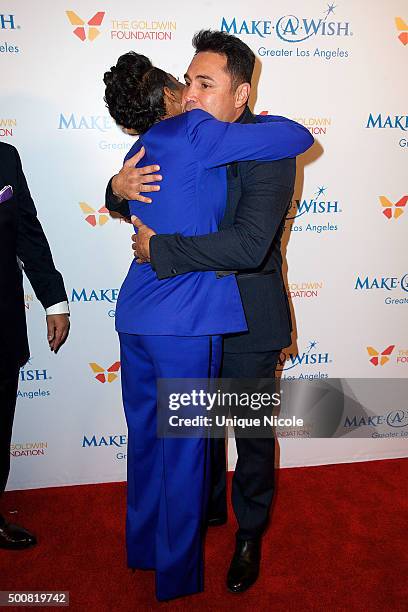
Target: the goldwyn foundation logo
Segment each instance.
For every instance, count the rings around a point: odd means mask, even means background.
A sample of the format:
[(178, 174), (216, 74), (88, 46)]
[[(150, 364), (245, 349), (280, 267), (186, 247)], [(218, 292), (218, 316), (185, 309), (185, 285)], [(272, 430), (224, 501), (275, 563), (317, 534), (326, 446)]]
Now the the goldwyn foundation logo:
[(394, 351), (395, 345), (390, 345), (381, 352), (375, 348), (371, 346), (367, 346), (367, 351), (370, 358), (369, 361), (375, 366), (383, 366), (390, 361), (390, 357), (393, 351)]
[[(316, 135), (325, 135), (332, 126), (332, 121), (331, 117), (304, 116), (306, 117), (294, 117), (293, 120), (299, 123), (305, 127), (309, 130), (311, 134)], [(261, 111), (259, 114), (263, 116), (267, 116), (270, 114), (269, 111)]]
[(106, 13), (101, 11), (96, 13), (86, 23), (76, 12), (67, 9), (66, 14), (68, 19), (72, 26), (76, 26), (72, 33), (82, 41), (88, 40), (91, 42), (95, 40), (99, 36), (100, 32), (99, 25), (100, 27)]
[(395, 366), (408, 367), (408, 349), (399, 347), (395, 345), (390, 345), (380, 352), (376, 347), (368, 346), (367, 351), (370, 363), (375, 367), (380, 366), (380, 367), (390, 363)]
[(288, 295), (292, 298), (311, 298), (318, 297), (319, 293), (323, 288), (323, 281), (307, 281), (297, 283), (295, 282), (290, 282), (288, 285)]
[(102, 366), (95, 362), (89, 363), (89, 365), (95, 375), (95, 379), (102, 383), (107, 383), (105, 382), (111, 383), (117, 379), (121, 364), (119, 360), (107, 368), (102, 367)]
[(396, 27), (398, 32), (398, 38), (405, 47), (408, 43), (408, 25), (404, 19), (400, 17), (396, 17), (395, 20)]
[(17, 120), (14, 118), (0, 118), (0, 137), (4, 138), (5, 137), (11, 137), (14, 135), (13, 130), (17, 125)]
[(378, 196), (382, 207), (382, 211), (384, 215), (387, 219), (398, 219), (403, 213), (408, 200), (408, 195), (406, 195), (401, 198), (395, 203), (390, 201), (386, 196)]
[(43, 456), (47, 453), (48, 447), (48, 443), (44, 441), (37, 441), (33, 442), (18, 443), (16, 442), (11, 444), (10, 449), (10, 455), (13, 457), (22, 457)]
[(84, 220), (88, 223), (93, 227), (106, 225), (110, 218), (108, 209), (104, 206), (97, 210), (96, 210), (85, 202), (80, 202), (79, 205), (81, 209), (83, 214), (85, 215)]

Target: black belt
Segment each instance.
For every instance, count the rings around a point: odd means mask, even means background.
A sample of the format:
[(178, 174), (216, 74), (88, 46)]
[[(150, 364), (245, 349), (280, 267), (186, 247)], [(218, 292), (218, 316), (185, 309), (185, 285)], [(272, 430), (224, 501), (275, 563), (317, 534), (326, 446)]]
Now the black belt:
[(238, 271), (237, 276), (238, 278), (255, 277), (270, 275), (276, 272), (274, 271), (276, 270), (263, 270), (265, 271), (256, 272), (252, 272), (244, 273), (246, 272), (240, 273)]
[(238, 277), (237, 278), (257, 277), (261, 276), (270, 275), (276, 272), (276, 270), (269, 270), (271, 271), (263, 270), (265, 271), (255, 272), (241, 272), (243, 273), (236, 271), (216, 271), (216, 274), (217, 278), (220, 278), (234, 274)]

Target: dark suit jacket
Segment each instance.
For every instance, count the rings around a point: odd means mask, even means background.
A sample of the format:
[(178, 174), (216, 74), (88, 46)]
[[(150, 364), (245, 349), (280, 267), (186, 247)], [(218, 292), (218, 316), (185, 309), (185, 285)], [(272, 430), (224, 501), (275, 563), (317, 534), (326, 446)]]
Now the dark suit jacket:
[[(213, 270), (217, 271), (239, 270), (237, 278), (249, 331), (225, 337), (224, 352), (259, 352), (279, 350), (290, 344), (291, 320), (288, 300), (282, 276), (281, 239), (284, 226), (284, 219), (292, 197), (296, 170), (296, 159), (285, 159), (280, 161), (266, 162), (249, 161), (231, 164), (228, 168), (228, 196), (225, 214), (218, 232), (203, 236), (185, 237), (178, 234), (154, 236), (150, 241), (151, 261), (159, 279), (165, 278), (193, 271)], [(129, 215), (128, 203), (124, 200), (119, 206), (108, 183), (106, 195), (107, 209), (118, 211), (125, 216)], [(245, 123), (255, 123), (257, 118), (247, 108), (238, 121)]]
[(17, 150), (9, 144), (0, 143), (0, 190), (6, 185), (11, 185), (13, 189), (13, 197), (0, 205), (0, 372), (4, 374), (24, 364), (29, 359), (22, 274), (16, 256), (24, 263), (24, 270), (27, 275), (39, 301), (46, 308), (67, 299), (61, 274), (55, 269), (48, 243), (36, 214), (36, 210), (25, 179)]

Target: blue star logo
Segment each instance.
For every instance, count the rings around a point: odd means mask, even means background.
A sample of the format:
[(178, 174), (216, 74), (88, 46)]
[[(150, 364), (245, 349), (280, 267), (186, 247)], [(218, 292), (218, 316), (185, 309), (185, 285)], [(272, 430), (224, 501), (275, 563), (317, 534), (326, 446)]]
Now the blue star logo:
[(310, 353), (311, 350), (317, 346), (317, 341), (310, 341), (308, 347), (307, 351), (305, 352)]
[(328, 7), (326, 13), (326, 19), (332, 12), (334, 15), (334, 9), (337, 8), (334, 4), (328, 4), (327, 7)]
[(322, 186), (320, 187), (319, 187), (317, 192), (316, 194), (316, 198), (321, 197), (319, 196), (324, 195), (324, 191), (325, 192), (327, 188)]

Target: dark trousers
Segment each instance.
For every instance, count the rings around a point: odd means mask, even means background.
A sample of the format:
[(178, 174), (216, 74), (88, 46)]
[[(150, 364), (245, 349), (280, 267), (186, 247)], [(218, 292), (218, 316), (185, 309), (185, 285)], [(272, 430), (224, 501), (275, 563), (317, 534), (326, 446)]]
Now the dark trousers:
[[(239, 527), (237, 534), (237, 539), (253, 539), (261, 536), (266, 526), (274, 492), (274, 469), (275, 441), (273, 437), (260, 439), (236, 438), (237, 453), (238, 457), (232, 483), (232, 504)], [(274, 378), (277, 363), (280, 351), (256, 353), (224, 353), (221, 374), (221, 378)], [(215, 515), (226, 514), (227, 509), (226, 492), (226, 477), (227, 465), (225, 439), (212, 439), (212, 486), (210, 502), (210, 514)]]
[(7, 481), (10, 469), (10, 447), (15, 408), (18, 382), (18, 376), (19, 370), (17, 367), (5, 376), (0, 373), (0, 495), (4, 491)]

